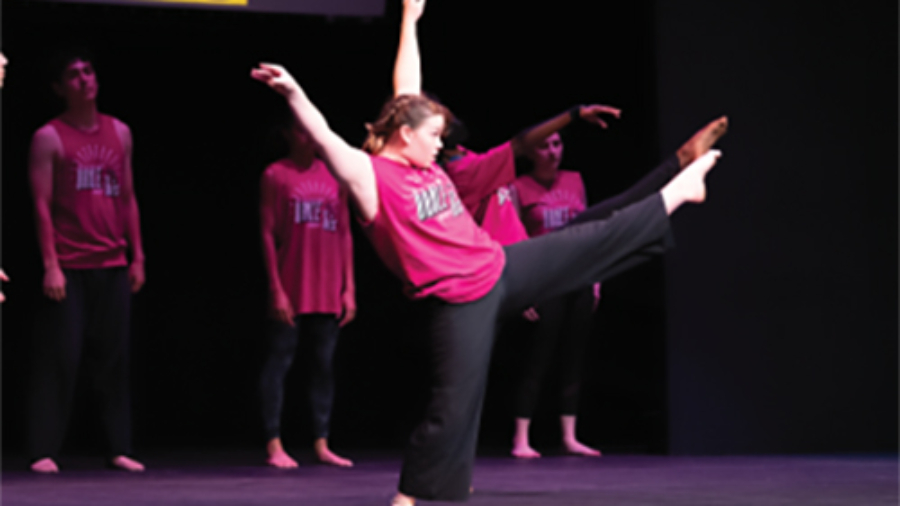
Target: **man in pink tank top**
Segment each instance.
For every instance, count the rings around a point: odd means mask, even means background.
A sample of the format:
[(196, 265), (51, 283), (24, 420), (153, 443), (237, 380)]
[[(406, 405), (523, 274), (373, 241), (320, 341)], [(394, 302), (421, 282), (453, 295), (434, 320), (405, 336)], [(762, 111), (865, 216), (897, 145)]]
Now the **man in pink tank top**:
[(34, 201), (37, 234), (44, 267), (43, 294), (35, 334), (34, 365), (30, 396), (29, 449), (33, 472), (58, 473), (56, 461), (71, 410), (75, 381), (82, 355), (91, 368), (92, 386), (99, 407), (101, 424), (107, 440), (109, 465), (128, 471), (143, 471), (143, 465), (129, 457), (131, 450), (130, 391), (128, 384), (128, 360), (131, 293), (139, 291), (144, 282), (144, 260), (131, 165), (132, 139), (128, 126), (117, 119), (99, 112), (96, 104), (98, 84), (91, 57), (76, 50), (59, 56), (55, 66), (53, 89), (65, 102), (65, 111), (35, 132), (30, 149), (29, 174)]

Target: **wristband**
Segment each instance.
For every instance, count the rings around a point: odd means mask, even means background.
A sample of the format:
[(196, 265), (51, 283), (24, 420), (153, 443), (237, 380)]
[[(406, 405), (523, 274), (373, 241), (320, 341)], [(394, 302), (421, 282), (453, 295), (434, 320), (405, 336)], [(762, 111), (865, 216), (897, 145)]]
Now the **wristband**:
[(568, 111), (570, 118), (573, 122), (581, 117), (580, 115), (581, 111), (582, 105), (577, 105), (572, 107), (568, 110)]

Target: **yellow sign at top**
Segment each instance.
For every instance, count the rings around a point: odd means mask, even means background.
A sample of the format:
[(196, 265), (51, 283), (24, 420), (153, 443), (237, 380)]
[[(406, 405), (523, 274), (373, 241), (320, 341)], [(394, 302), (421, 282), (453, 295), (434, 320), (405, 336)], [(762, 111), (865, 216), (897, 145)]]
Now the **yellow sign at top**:
[(249, 0), (131, 0), (134, 1), (138, 1), (166, 3), (176, 3), (193, 4), (225, 6), (231, 5), (236, 6), (248, 6)]

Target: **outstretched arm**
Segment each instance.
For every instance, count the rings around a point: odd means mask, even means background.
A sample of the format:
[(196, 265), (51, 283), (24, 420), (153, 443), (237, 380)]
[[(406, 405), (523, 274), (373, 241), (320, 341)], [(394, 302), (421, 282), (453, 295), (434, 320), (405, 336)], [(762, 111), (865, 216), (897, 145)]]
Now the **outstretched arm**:
[(421, 60), (419, 51), (417, 35), (417, 22), (424, 10), (426, 0), (403, 0), (403, 13), (399, 46), (394, 68), (393, 80), (395, 97), (406, 94), (420, 94), (422, 86)]
[(518, 134), (511, 140), (513, 149), (516, 156), (523, 155), (528, 147), (536, 144), (571, 123), (574, 119), (578, 118), (604, 128), (609, 127), (602, 115), (610, 115), (617, 119), (621, 116), (621, 110), (610, 106), (595, 104), (576, 106), (539, 124), (529, 127)]
[(360, 150), (352, 147), (331, 130), (325, 118), (312, 103), (297, 82), (282, 66), (273, 64), (260, 64), (258, 68), (252, 70), (251, 75), (254, 79), (261, 81), (285, 97), (295, 117), (304, 130), (308, 132), (329, 170), (339, 183), (345, 187), (354, 201), (363, 220), (370, 221), (375, 217), (379, 203), (375, 176), (371, 161), (368, 155)]
[(51, 210), (53, 195), (53, 165), (55, 156), (61, 149), (61, 142), (54, 128), (48, 125), (38, 130), (33, 137), (30, 151), (29, 168), (29, 177), (34, 201), (37, 236), (44, 267), (43, 293), (49, 298), (59, 302), (66, 297), (65, 289), (66, 281), (58, 261), (55, 240), (55, 229), (53, 224)]

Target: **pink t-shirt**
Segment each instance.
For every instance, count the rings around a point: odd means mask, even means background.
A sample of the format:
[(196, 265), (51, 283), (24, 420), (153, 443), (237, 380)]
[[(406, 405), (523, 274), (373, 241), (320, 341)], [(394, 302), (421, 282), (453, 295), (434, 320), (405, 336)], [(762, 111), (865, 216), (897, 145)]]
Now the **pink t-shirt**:
[(412, 168), (379, 156), (371, 156), (378, 188), (379, 206), (375, 218), (364, 226), (376, 251), (389, 269), (403, 281), (407, 295), (413, 298), (436, 297), (451, 303), (462, 303), (474, 301), (485, 295), (492, 289), (502, 273), (505, 263), (505, 255), (501, 246), (479, 227), (465, 209), (452, 182), (445, 172), (436, 164), (426, 169)]
[(586, 209), (586, 195), (584, 185), (580, 173), (569, 171), (559, 171), (556, 179), (549, 189), (538, 182), (529, 175), (519, 177), (514, 184), (519, 203), (522, 220), (528, 233), (532, 237), (539, 236), (566, 225), (569, 221)]
[(51, 212), (55, 233), (54, 237), (59, 264), (62, 268), (79, 269), (106, 268), (127, 265), (126, 253), (127, 245), (126, 231), (127, 213), (121, 194), (121, 185), (124, 179), (126, 152), (111, 116), (98, 114), (99, 127), (91, 132), (84, 132), (69, 125), (58, 118), (52, 120), (48, 123), (57, 133), (62, 145), (62, 155), (53, 163), (53, 192)]
[(454, 158), (445, 164), (445, 169), (454, 182), (465, 206), (479, 225), (504, 246), (529, 238), (513, 203), (510, 185), (515, 179), (515, 165), (511, 143), (507, 142), (483, 154), (478, 154), (461, 147), (462, 155)]
[(331, 175), (321, 160), (316, 159), (308, 169), (300, 168), (289, 159), (282, 159), (270, 165), (263, 174), (263, 179), (276, 190), (273, 207), (277, 263), (282, 286), (297, 314), (316, 313), (340, 314), (342, 310), (341, 295), (346, 283), (346, 263), (351, 260), (352, 251), (348, 251), (350, 232), (346, 194)]

